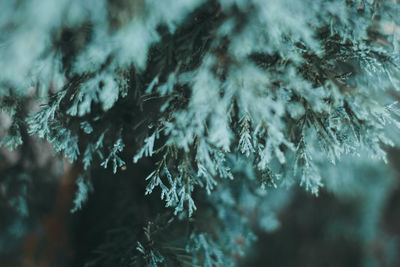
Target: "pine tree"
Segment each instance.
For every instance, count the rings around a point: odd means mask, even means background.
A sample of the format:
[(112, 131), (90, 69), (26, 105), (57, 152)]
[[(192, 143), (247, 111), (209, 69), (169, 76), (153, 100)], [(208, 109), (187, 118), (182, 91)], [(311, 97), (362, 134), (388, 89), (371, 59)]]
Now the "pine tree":
[[(365, 179), (343, 178), (343, 172), (352, 172), (357, 166), (374, 165), (378, 170), (387, 169), (387, 148), (399, 145), (399, 109), (396, 100), (400, 86), (400, 6), (397, 1), (381, 0), (226, 0), (204, 1), (104, 0), (98, 1), (36, 0), (32, 1), (0, 1), (0, 9), (5, 15), (0, 18), (0, 99), (4, 117), (2, 145), (16, 151), (16, 161), (6, 160), (0, 171), (2, 191), (2, 213), (7, 215), (0, 238), (0, 246), (14, 236), (23, 236), (29, 227), (28, 218), (35, 215), (36, 199), (50, 198), (50, 191), (42, 198), (36, 196), (47, 188), (40, 184), (59, 175), (61, 158), (66, 158), (72, 165), (73, 199), (69, 199), (67, 220), (75, 221), (75, 234), (90, 223), (92, 230), (74, 238), (90, 247), (77, 250), (74, 265), (81, 266), (235, 266), (245, 257), (256, 239), (254, 228), (272, 232), (280, 226), (276, 215), (290, 200), (293, 191), (299, 186), (316, 197), (323, 189), (339, 196), (357, 192), (366, 200), (376, 195), (376, 203), (381, 203), (390, 188), (389, 180), (379, 194), (365, 185)], [(51, 144), (54, 155), (38, 156), (47, 144)]]

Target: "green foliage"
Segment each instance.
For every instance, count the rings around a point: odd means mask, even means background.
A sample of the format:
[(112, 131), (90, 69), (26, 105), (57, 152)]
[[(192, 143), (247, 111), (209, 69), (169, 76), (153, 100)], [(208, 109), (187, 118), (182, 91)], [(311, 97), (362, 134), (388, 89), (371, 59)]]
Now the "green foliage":
[[(327, 175), (324, 171), (332, 168), (343, 159), (356, 162), (361, 154), (368, 156), (372, 162), (386, 161), (386, 148), (399, 144), (398, 104), (393, 97), (400, 88), (399, 29), (400, 5), (392, 1), (340, 0), (321, 1), (285, 0), (154, 1), (150, 0), (118, 1), (38, 1), (0, 2), (0, 8), (9, 15), (0, 20), (0, 28), (5, 34), (0, 37), (0, 95), (2, 106), (12, 121), (7, 133), (0, 143), (14, 150), (25, 141), (20, 129), (28, 127), (28, 133), (51, 142), (56, 152), (83, 167), (82, 177), (77, 180), (77, 191), (72, 212), (78, 211), (88, 199), (94, 172), (98, 167), (111, 168), (114, 175), (121, 172), (131, 161), (138, 166), (151, 167), (149, 172), (131, 178), (147, 181), (142, 197), (159, 192), (167, 213), (172, 210), (168, 225), (174, 221), (189, 222), (194, 225), (184, 240), (175, 237), (169, 242), (178, 244), (184, 252), (153, 241), (153, 224), (144, 229), (145, 242), (139, 238), (136, 230), (132, 232), (128, 252), (137, 255), (120, 265), (172, 266), (177, 262), (182, 266), (223, 266), (236, 265), (231, 250), (239, 238), (244, 245), (242, 255), (252, 242), (251, 224), (245, 217), (259, 206), (274, 203), (265, 193), (277, 190), (286, 200), (288, 190), (297, 184), (316, 196), (323, 187), (340, 192), (334, 185), (339, 176)], [(275, 214), (280, 208), (262, 210), (257, 220), (266, 231), (277, 229), (279, 224)], [(95, 260), (95, 264), (113, 264), (116, 255)], [(18, 104), (34, 98), (34, 107), (20, 108)], [(214, 222), (216, 227), (203, 227), (201, 222), (208, 219)], [(117, 234), (113, 242), (118, 242), (122, 235)], [(118, 245), (105, 246), (113, 251)]]
[(77, 211), (82, 208), (83, 204), (87, 201), (89, 192), (93, 190), (93, 187), (90, 181), (85, 181), (83, 177), (79, 177), (76, 182), (76, 184), (78, 187), (74, 201), (74, 205), (71, 211), (73, 213)]

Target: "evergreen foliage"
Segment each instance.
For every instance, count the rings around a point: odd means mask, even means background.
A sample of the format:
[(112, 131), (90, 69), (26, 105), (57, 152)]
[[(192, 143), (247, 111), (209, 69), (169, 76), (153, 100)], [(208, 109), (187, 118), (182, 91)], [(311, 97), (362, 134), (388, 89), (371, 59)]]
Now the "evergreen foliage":
[[(0, 144), (14, 150), (39, 139), (47, 140), (55, 151), (77, 166), (80, 177), (76, 182), (76, 195), (70, 209), (77, 217), (96, 192), (97, 176), (106, 176), (110, 185), (115, 177), (125, 177), (131, 181), (109, 187), (117, 192), (109, 214), (98, 228), (109, 230), (100, 244), (79, 263), (88, 266), (236, 266), (255, 239), (254, 228), (270, 232), (280, 228), (277, 213), (290, 203), (292, 191), (299, 186), (316, 196), (324, 189), (340, 196), (354, 190), (366, 200), (374, 194), (378, 206), (391, 186), (377, 193), (370, 188), (364, 189), (366, 179), (344, 178), (345, 164), (371, 164), (385, 170), (386, 150), (399, 144), (399, 105), (396, 101), (400, 84), (400, 3), (388, 0), (217, 0), (213, 1), (197, 0), (109, 0), (83, 1), (25, 0), (19, 1), (0, 1), (0, 9), (4, 15), (0, 19), (0, 96), (3, 113), (8, 115), (9, 125), (2, 126), (6, 132)], [(25, 185), (7, 201), (20, 216), (28, 216)], [(15, 179), (25, 184), (37, 174), (54, 177), (52, 172), (24, 164)], [(12, 183), (7, 175), (4, 183)]]

